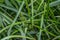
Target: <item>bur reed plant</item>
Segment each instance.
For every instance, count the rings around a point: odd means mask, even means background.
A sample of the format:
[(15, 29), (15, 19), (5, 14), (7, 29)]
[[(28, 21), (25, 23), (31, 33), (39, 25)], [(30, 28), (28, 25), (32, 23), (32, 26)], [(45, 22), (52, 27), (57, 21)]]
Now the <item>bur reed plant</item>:
[(0, 40), (60, 40), (60, 0), (0, 0)]

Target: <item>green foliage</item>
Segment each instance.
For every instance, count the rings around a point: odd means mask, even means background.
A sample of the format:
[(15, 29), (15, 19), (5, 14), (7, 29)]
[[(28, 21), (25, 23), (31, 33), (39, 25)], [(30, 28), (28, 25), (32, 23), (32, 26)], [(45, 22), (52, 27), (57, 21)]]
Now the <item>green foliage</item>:
[(60, 34), (60, 0), (0, 0), (0, 40), (60, 40), (60, 37), (59, 39), (60, 36), (59, 37)]
[(3, 3), (4, 1), (5, 0), (0, 0), (0, 3)]

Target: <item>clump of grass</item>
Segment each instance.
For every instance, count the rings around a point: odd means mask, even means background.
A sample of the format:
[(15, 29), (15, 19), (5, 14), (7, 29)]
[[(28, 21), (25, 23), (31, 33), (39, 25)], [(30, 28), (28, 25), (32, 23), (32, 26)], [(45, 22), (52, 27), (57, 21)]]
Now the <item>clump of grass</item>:
[(60, 34), (60, 0), (0, 0), (0, 40), (57, 40), (55, 39), (60, 40), (60, 37), (59, 39), (60, 36), (59, 37)]

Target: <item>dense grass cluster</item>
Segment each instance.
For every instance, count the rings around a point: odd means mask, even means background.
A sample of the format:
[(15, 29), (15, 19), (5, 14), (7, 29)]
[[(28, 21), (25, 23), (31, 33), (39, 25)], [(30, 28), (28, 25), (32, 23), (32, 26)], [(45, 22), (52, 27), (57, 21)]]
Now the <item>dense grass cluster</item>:
[(0, 40), (60, 40), (60, 0), (0, 0)]

